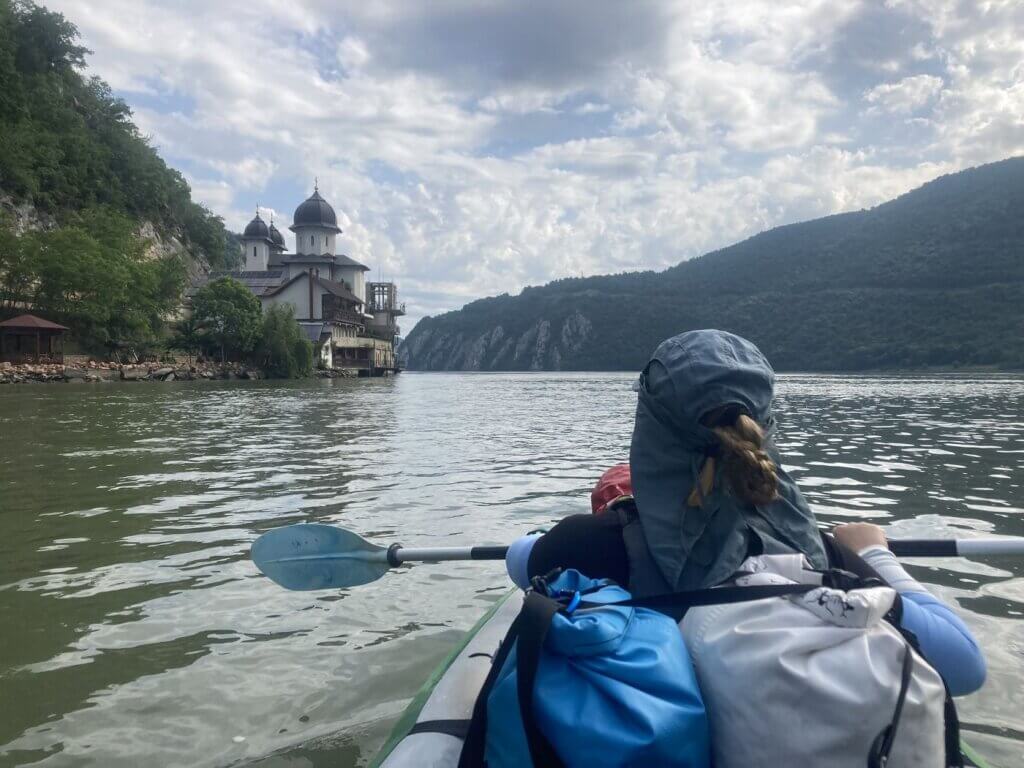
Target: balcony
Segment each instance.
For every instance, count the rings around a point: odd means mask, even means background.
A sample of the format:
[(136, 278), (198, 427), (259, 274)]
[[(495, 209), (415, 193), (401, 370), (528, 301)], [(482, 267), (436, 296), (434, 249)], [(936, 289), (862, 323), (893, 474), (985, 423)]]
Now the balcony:
[(399, 333), (399, 329), (397, 325), (385, 326), (378, 326), (368, 325), (361, 334), (363, 336), (382, 340), (392, 342), (395, 336)]
[(325, 312), (323, 319), (327, 322), (333, 322), (350, 325), (361, 326), (365, 323), (365, 318), (361, 313), (344, 309), (333, 309)]

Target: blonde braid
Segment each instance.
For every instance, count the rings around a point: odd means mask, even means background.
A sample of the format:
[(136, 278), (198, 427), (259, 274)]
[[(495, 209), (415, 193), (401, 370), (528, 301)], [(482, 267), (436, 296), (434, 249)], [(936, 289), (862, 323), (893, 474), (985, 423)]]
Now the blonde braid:
[(744, 414), (739, 414), (733, 424), (711, 427), (721, 443), (721, 459), (725, 476), (733, 493), (744, 501), (751, 504), (766, 504), (777, 498), (778, 482), (775, 463), (764, 449), (764, 433), (756, 421)]

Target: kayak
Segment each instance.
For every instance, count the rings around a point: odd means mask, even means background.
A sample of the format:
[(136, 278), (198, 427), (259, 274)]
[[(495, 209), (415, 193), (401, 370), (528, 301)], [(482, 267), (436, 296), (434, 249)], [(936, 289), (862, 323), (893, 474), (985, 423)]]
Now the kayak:
[[(490, 670), (492, 658), (512, 622), (518, 614), (522, 603), (522, 592), (512, 589), (484, 614), (462, 641), (434, 671), (403, 713), (387, 741), (371, 764), (371, 768), (454, 768), (458, 763), (464, 736), (479, 691)], [(961, 748), (965, 766), (976, 768), (994, 768), (962, 739)]]

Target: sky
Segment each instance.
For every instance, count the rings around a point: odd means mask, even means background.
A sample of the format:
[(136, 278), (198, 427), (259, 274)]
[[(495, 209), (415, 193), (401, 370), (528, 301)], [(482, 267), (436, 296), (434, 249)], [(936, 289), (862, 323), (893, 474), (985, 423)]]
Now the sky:
[(75, 22), (90, 50), (89, 69), (109, 82), (167, 162), (184, 173), (197, 198), (240, 232), (257, 208), (280, 226), (291, 249), (291, 215), (315, 184), (338, 212), (342, 251), (397, 283), (408, 308), (405, 332), (421, 317), (460, 307), (468, 301), (566, 277), (664, 268), (778, 225), (874, 206), (944, 173), (1024, 153), (1024, 4), (1013, 0), (704, 0), (700, 3), (635, 0), (432, 0), (426, 3), (385, 0), (51, 0), (45, 4)]

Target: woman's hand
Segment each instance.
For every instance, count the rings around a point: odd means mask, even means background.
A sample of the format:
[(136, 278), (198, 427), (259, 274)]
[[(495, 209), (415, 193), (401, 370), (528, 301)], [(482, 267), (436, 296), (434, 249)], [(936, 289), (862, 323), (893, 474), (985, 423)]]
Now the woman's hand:
[(840, 525), (833, 529), (833, 535), (836, 541), (858, 554), (869, 547), (879, 545), (887, 548), (887, 542), (884, 532), (879, 526), (868, 523), (853, 523)]

